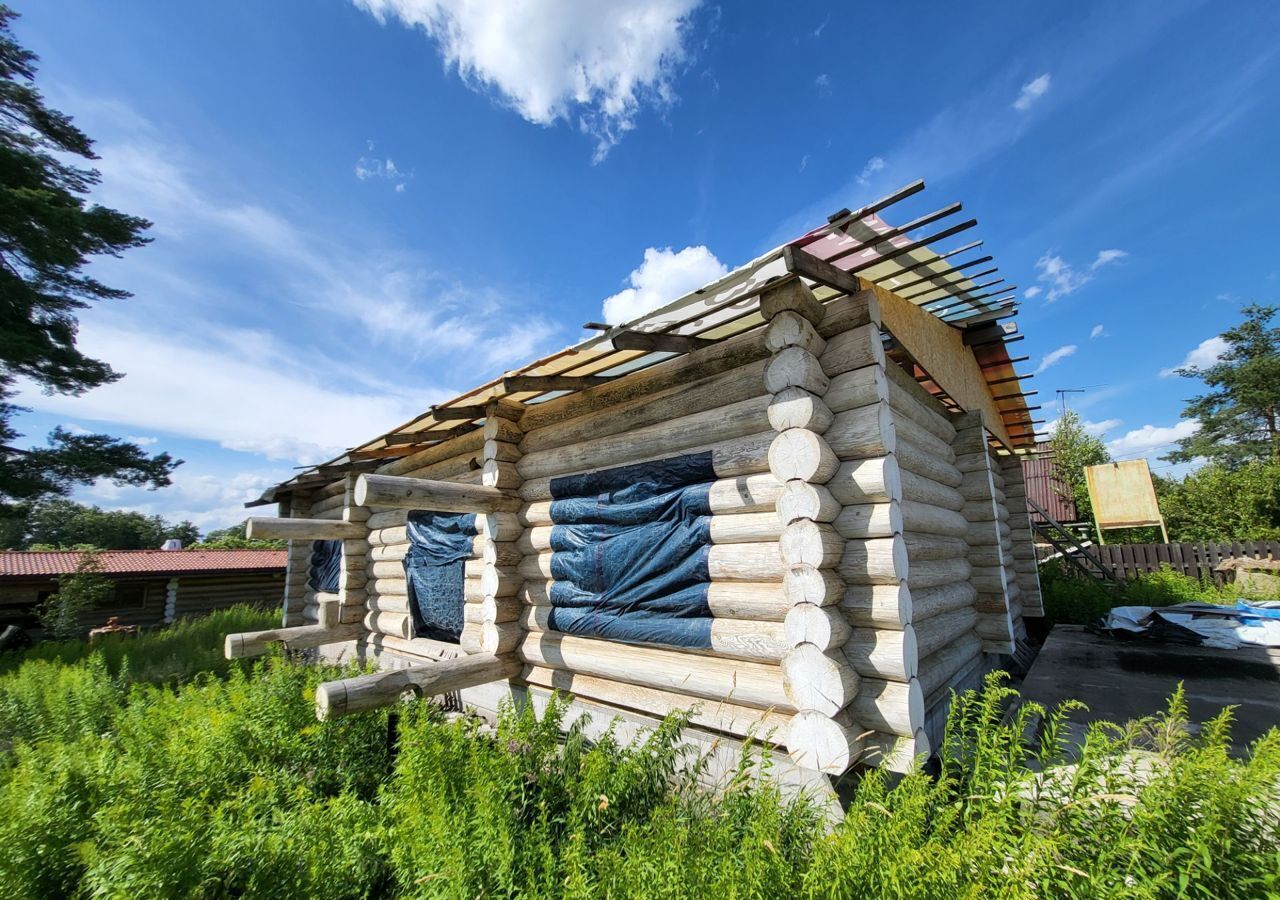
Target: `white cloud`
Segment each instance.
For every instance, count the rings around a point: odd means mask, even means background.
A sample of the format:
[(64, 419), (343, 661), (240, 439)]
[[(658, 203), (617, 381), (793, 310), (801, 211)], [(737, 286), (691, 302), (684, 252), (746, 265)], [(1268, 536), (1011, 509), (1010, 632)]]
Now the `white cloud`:
[(1191, 436), (1199, 430), (1201, 424), (1195, 420), (1183, 420), (1170, 427), (1164, 427), (1145, 425), (1138, 429), (1132, 430), (1115, 440), (1107, 443), (1107, 448), (1115, 458), (1136, 458), (1166, 447), (1181, 439)]
[(538, 3), (502, 3), (479, 0), (352, 0), (382, 23), (393, 17), (410, 26), (421, 28), (438, 44), (446, 65), (473, 87), (494, 90), (502, 102), (532, 123), (548, 126), (559, 120), (573, 121), (596, 141), (597, 162), (632, 128), (643, 105), (665, 106), (674, 101), (673, 78), (688, 56), (685, 44), (690, 16), (700, 0), (616, 0), (607, 4), (588, 0), (548, 0)]
[[(1081, 420), (1081, 425), (1085, 433), (1094, 436), (1100, 436), (1113, 429), (1123, 424), (1123, 420), (1112, 418), (1096, 422), (1088, 420)], [(1056, 432), (1061, 419), (1052, 419), (1040, 430), (1044, 433), (1051, 434)]]
[(1023, 85), (1018, 96), (1012, 104), (1015, 109), (1021, 112), (1025, 112), (1048, 91), (1051, 83), (1051, 77), (1050, 73), (1045, 73)]
[(160, 440), (154, 436), (126, 435), (125, 440), (143, 447), (157, 444)]
[(448, 396), (445, 391), (379, 390), (324, 386), (318, 373), (331, 369), (324, 359), (304, 360), (295, 366), (281, 360), (288, 356), (265, 335), (227, 333), (225, 329), (205, 328), (206, 336), (221, 330), (220, 338), (186, 339), (170, 334), (145, 333), (134, 326), (123, 328), (93, 323), (83, 326), (78, 345), (94, 358), (124, 361), (127, 377), (79, 396), (47, 395), (26, 385), (19, 402), (41, 411), (73, 415), (79, 419), (143, 427), (174, 435), (216, 442), (223, 447), (301, 463), (315, 463), (336, 455), (346, 448), (391, 428)]
[(270, 509), (256, 511), (244, 508), (244, 503), (259, 498), (265, 489), (290, 477), (293, 473), (286, 468), (228, 473), (195, 467), (189, 463), (178, 469), (172, 477), (172, 484), (162, 490), (153, 491), (141, 488), (114, 485), (109, 481), (100, 481), (76, 494), (77, 500), (111, 509), (122, 509), (139, 512), (145, 515), (160, 515), (170, 521), (190, 520), (204, 532), (238, 523), (252, 515), (271, 515)]
[[(406, 188), (406, 183), (414, 177), (414, 172), (400, 169), (390, 157), (384, 159), (370, 156), (361, 156), (357, 161), (354, 168), (355, 177), (362, 181), (378, 179), (394, 182), (394, 191), (399, 192), (404, 192)], [(369, 150), (373, 150), (373, 142), (369, 141)]]
[(804, 154), (800, 162), (798, 171), (801, 172), (805, 171), (810, 160), (810, 154)]
[[(1037, 279), (1048, 286), (1046, 302), (1051, 303), (1076, 291), (1092, 280), (1096, 271), (1109, 264), (1124, 258), (1128, 255), (1126, 251), (1115, 249), (1106, 249), (1099, 252), (1086, 270), (1078, 270), (1060, 256), (1046, 252), (1036, 263)], [(1041, 292), (1033, 286), (1024, 293), (1029, 298)]]
[(868, 160), (861, 172), (857, 177), (858, 184), (865, 186), (868, 184), (873, 175), (881, 171), (885, 168), (885, 160), (879, 156), (875, 156)]
[(1161, 377), (1170, 377), (1176, 375), (1178, 369), (1194, 367), (1203, 369), (1213, 366), (1228, 349), (1228, 343), (1220, 336), (1214, 336), (1203, 341), (1195, 348), (1187, 353), (1183, 361), (1176, 366), (1163, 369), (1159, 373)]
[(1077, 345), (1065, 345), (1054, 350), (1044, 356), (1040, 365), (1035, 371), (1035, 375), (1043, 372), (1060, 361), (1074, 354), (1077, 349)]
[(1032, 299), (1042, 293), (1042, 288), (1036, 284), (1024, 290), (1024, 297), (1028, 299)]
[(629, 280), (631, 286), (605, 299), (603, 306), (603, 315), (606, 322), (615, 324), (629, 321), (725, 275), (728, 270), (706, 247), (699, 245), (674, 252), (670, 249), (649, 248), (645, 250), (643, 263), (630, 273)]
[(828, 73), (824, 73), (817, 76), (814, 83), (820, 95), (826, 96), (830, 94), (831, 90), (831, 79)]
[(1091, 340), (1100, 337), (1109, 336), (1102, 324), (1097, 324), (1091, 330), (1089, 336)]

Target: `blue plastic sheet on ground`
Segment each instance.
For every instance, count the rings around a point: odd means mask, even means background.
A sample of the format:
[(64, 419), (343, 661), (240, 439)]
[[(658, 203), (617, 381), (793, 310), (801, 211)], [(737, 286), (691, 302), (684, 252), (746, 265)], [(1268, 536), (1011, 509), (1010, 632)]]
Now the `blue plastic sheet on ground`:
[(700, 453), (555, 479), (551, 483), (552, 551), (551, 627), (559, 632), (625, 641), (709, 649), (712, 617), (707, 603), (710, 532), (709, 490), (715, 476), (710, 453)]
[(444, 513), (428, 511), (413, 511), (407, 515), (407, 534), (409, 545), (404, 561), (409, 601), (415, 636), (457, 642), (463, 628), (464, 574), (465, 560), (472, 555), (472, 539), (476, 532), (476, 515)]
[(313, 542), (309, 568), (309, 582), (315, 591), (334, 592), (338, 591), (342, 556), (342, 540), (317, 540)]

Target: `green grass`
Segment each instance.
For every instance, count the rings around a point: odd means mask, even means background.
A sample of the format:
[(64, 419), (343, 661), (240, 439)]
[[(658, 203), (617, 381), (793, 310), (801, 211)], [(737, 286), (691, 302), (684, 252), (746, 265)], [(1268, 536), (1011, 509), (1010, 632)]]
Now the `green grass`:
[[(1165, 564), (1158, 570), (1116, 583), (1106, 583), (1082, 576), (1060, 561), (1054, 560), (1040, 565), (1039, 570), (1046, 617), (1050, 624), (1089, 624), (1103, 617), (1114, 607), (1129, 605), (1159, 607), (1191, 602), (1233, 605), (1243, 597), (1232, 583), (1219, 587), (1210, 579), (1197, 579), (1182, 575)], [(1252, 594), (1250, 599), (1280, 599), (1258, 597)]]
[[(398, 755), (388, 751), (386, 710), (320, 724), (312, 713), (315, 686), (348, 670), (313, 668), (281, 658), (206, 672), (173, 667), (172, 644), (160, 635), (137, 640), (130, 653), (41, 648), (0, 676), (0, 833), (0, 894), (7, 898), (440, 897), (873, 897), (877, 898), (1266, 897), (1280, 890), (1280, 734), (1271, 732), (1241, 761), (1227, 757), (1228, 713), (1189, 737), (1180, 696), (1158, 718), (1125, 726), (1094, 726), (1079, 757), (1067, 756), (1060, 714), (1025, 706), (1008, 722), (1003, 715), (1014, 695), (997, 679), (954, 704), (941, 778), (868, 776), (856, 787), (845, 821), (831, 829), (805, 800), (787, 800), (747, 763), (718, 793), (697, 787), (696, 763), (677, 742), (682, 722), (675, 716), (638, 746), (585, 738), (580, 726), (564, 730), (564, 709), (507, 711), (493, 734), (421, 702), (400, 708)], [(207, 659), (234, 615), (185, 630), (207, 642), (193, 658)]]

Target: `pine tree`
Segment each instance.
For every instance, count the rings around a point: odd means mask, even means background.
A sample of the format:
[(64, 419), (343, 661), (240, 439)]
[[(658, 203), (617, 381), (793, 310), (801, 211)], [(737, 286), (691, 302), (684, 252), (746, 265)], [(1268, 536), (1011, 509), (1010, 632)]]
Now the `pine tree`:
[(128, 292), (107, 286), (84, 271), (93, 256), (116, 256), (146, 243), (147, 221), (86, 200), (99, 178), (98, 171), (73, 165), (68, 158), (95, 159), (92, 142), (64, 113), (48, 108), (34, 83), (36, 56), (18, 44), (10, 31), (16, 13), (0, 4), (0, 547), (12, 538), (31, 500), (68, 493), (73, 486), (108, 477), (119, 484), (159, 487), (169, 485), (171, 471), (182, 462), (165, 453), (149, 456), (135, 444), (100, 434), (78, 435), (57, 427), (49, 436), (47, 446), (24, 450), (12, 446), (19, 435), (10, 423), (21, 408), (11, 402), (21, 377), (50, 392), (78, 394), (121, 378), (107, 363), (87, 356), (77, 348), (77, 312), (96, 302), (125, 299)]
[(1222, 333), (1226, 348), (1216, 363), (1207, 367), (1192, 366), (1176, 370), (1180, 376), (1201, 379), (1211, 390), (1188, 401), (1181, 417), (1198, 420), (1200, 428), (1193, 436), (1178, 441), (1179, 447), (1166, 457), (1172, 462), (1184, 462), (1204, 458), (1234, 468), (1251, 461), (1280, 460), (1280, 328), (1270, 324), (1278, 311), (1277, 307), (1252, 304), (1243, 308), (1244, 322)]

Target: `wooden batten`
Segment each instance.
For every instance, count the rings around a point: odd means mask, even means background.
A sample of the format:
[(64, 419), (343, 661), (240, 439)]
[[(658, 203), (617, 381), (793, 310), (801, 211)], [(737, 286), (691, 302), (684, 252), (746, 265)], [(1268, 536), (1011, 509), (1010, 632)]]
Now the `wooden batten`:
[(246, 524), (246, 538), (268, 540), (276, 539), (297, 540), (338, 540), (363, 537), (367, 530), (362, 524), (333, 519), (295, 518), (249, 518)]

